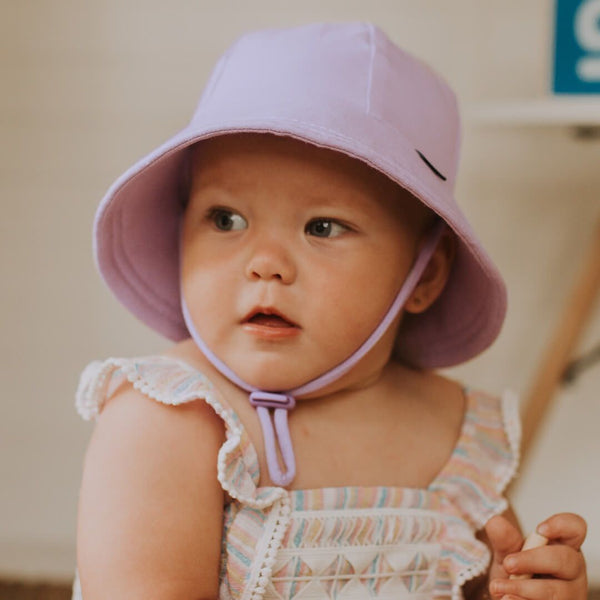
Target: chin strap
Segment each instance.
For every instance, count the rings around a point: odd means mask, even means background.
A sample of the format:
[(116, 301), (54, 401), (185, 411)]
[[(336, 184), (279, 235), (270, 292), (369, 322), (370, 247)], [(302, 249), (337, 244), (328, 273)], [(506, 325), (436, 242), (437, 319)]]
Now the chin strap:
[[(436, 222), (428, 234), (425, 242), (398, 294), (380, 323), (363, 344), (345, 360), (322, 375), (294, 389), (280, 393), (260, 390), (248, 384), (239, 377), (209, 349), (196, 330), (184, 299), (183, 292), (181, 296), (183, 317), (191, 337), (208, 360), (227, 378), (241, 388), (249, 392), (250, 403), (256, 408), (263, 434), (269, 475), (274, 483), (280, 486), (286, 486), (294, 479), (296, 471), (294, 453), (288, 425), (288, 413), (296, 404), (295, 397), (304, 394), (308, 394), (323, 388), (343, 376), (365, 356), (381, 338), (398, 315), (410, 295), (418, 283), (437, 246), (446, 225), (442, 220)], [(280, 468), (278, 451), (285, 467), (285, 473)]]
[[(288, 411), (294, 408), (296, 403), (295, 398), (290, 395), (259, 391), (250, 392), (250, 403), (256, 408), (263, 434), (268, 468), (271, 479), (278, 485), (283, 486), (289, 484), (294, 478), (296, 469), (294, 453), (288, 426)], [(277, 455), (277, 446), (286, 469), (285, 473), (281, 471)], [(276, 439), (269, 409), (274, 409), (273, 417), (277, 441)]]
[[(211, 351), (197, 332), (182, 294), (182, 309), (185, 323), (192, 338), (204, 355), (222, 374), (239, 387), (249, 392), (250, 403), (255, 407), (260, 421), (264, 441), (269, 474), (273, 482), (281, 487), (287, 485), (294, 479), (296, 470), (294, 454), (288, 424), (288, 411), (294, 408), (296, 402), (292, 393), (280, 393), (263, 391), (248, 384), (240, 378), (222, 361)], [(279, 465), (278, 449), (286, 469), (283, 473)], [(273, 409), (273, 418), (270, 414)]]

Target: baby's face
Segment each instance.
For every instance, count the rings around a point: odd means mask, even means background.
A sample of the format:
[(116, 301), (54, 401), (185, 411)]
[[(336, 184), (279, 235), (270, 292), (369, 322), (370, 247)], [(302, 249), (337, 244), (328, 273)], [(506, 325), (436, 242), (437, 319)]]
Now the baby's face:
[[(390, 180), (357, 160), (289, 138), (265, 134), (234, 134), (202, 142), (195, 151), (189, 202), (184, 218), (182, 249), (182, 290), (197, 331), (213, 352), (247, 383), (266, 390), (287, 390), (309, 381), (341, 362), (369, 336), (389, 307), (411, 267), (428, 214), (419, 203)], [(395, 326), (346, 378), (353, 384), (352, 376), (368, 377), (388, 361), (396, 330)]]

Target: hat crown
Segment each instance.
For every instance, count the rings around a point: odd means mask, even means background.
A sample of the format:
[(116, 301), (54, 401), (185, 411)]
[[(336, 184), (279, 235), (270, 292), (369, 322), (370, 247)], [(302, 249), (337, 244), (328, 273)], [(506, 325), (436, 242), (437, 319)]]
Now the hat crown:
[(305, 125), (370, 145), (375, 141), (374, 122), (388, 126), (390, 137), (402, 138), (403, 145), (409, 145), (424, 156), (432, 167), (445, 178), (448, 191), (453, 188), (458, 164), (460, 123), (455, 95), (446, 83), (424, 63), (393, 44), (382, 30), (369, 23), (318, 23), (285, 30), (273, 29), (246, 34), (235, 42), (217, 64), (210, 77), (192, 120), (205, 120), (213, 115), (215, 119), (243, 122), (245, 127), (260, 114), (265, 119), (297, 119), (300, 115)]

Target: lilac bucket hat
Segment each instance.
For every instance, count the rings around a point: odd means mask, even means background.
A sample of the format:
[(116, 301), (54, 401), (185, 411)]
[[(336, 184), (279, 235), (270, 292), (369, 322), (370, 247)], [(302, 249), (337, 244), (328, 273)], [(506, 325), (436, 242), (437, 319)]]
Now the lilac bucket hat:
[(380, 171), (405, 188), (446, 222), (458, 239), (457, 253), (448, 283), (438, 300), (423, 314), (405, 315), (397, 342), (397, 356), (415, 366), (425, 368), (452, 366), (473, 357), (489, 346), (500, 332), (506, 310), (506, 291), (502, 279), (453, 198), (459, 153), (460, 131), (456, 98), (446, 83), (427, 66), (393, 44), (379, 28), (367, 23), (329, 23), (254, 32), (241, 37), (221, 58), (212, 73), (190, 124), (132, 167), (113, 184), (99, 206), (94, 223), (94, 252), (100, 273), (117, 298), (149, 327), (175, 341), (190, 337), (182, 314), (179, 277), (179, 229), (186, 164), (190, 146), (204, 139), (229, 133), (256, 132), (284, 135), (347, 154)]

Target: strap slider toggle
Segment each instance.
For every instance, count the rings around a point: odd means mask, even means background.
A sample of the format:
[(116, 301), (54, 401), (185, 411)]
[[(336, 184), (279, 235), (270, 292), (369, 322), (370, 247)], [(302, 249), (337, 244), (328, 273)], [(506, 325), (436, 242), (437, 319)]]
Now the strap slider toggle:
[(294, 397), (285, 394), (265, 392), (260, 390), (257, 390), (250, 393), (250, 403), (255, 407), (262, 407), (269, 408), (290, 410), (294, 408), (296, 403)]

